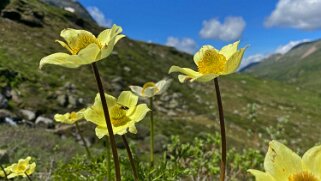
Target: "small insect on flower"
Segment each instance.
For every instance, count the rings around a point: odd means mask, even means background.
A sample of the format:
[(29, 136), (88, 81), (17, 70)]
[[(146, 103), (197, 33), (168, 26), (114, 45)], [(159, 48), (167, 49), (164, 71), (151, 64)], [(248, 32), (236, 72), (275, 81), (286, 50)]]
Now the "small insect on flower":
[(265, 172), (259, 171), (260, 170), (249, 169), (248, 171), (256, 177), (256, 181), (321, 181), (321, 146), (315, 146), (310, 149), (304, 154), (302, 158), (295, 153), (284, 145), (276, 141), (270, 141), (269, 148), (265, 158), (264, 164)]
[(181, 83), (185, 82), (186, 80), (204, 82), (208, 82), (221, 75), (225, 75), (233, 73), (237, 70), (241, 62), (244, 53), (246, 49), (246, 47), (238, 50), (238, 46), (240, 41), (235, 42), (235, 43), (225, 46), (220, 50), (216, 49), (210, 45), (206, 45), (201, 48), (194, 56), (194, 63), (197, 65), (198, 71), (195, 71), (189, 68), (182, 68), (178, 66), (172, 66), (169, 71), (169, 73), (177, 72), (184, 73), (178, 76), (178, 78)]
[(66, 42), (56, 40), (59, 44), (68, 50), (72, 54), (62, 53), (61, 52), (52, 54), (41, 59), (39, 67), (40, 69), (46, 64), (52, 64), (61, 66), (69, 68), (76, 68), (82, 65), (89, 64), (98, 61), (107, 57), (111, 54), (114, 47), (117, 42), (125, 36), (120, 34), (122, 31), (122, 27), (115, 25), (110, 29), (106, 29), (99, 34), (97, 38), (91, 33), (87, 31), (83, 30), (78, 30), (69, 28), (62, 30), (60, 36), (64, 38)]
[[(117, 99), (111, 95), (105, 94), (106, 99), (113, 130), (114, 134), (123, 135), (127, 133), (128, 131), (132, 133), (136, 134), (137, 132), (135, 124), (143, 119), (150, 110), (146, 104), (141, 104), (137, 105), (138, 100), (138, 96), (135, 95), (129, 91), (123, 91)], [(107, 128), (103, 110), (101, 101), (99, 93), (98, 95), (97, 93), (94, 104), (88, 108), (84, 112), (84, 116), (86, 120), (91, 122), (97, 125), (95, 130), (98, 138), (102, 138), (104, 136), (109, 134)]]

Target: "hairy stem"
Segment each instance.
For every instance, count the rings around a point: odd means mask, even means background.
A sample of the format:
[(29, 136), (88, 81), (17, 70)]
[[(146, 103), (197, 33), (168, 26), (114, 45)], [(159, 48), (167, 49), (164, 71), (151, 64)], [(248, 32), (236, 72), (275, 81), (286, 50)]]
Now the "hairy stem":
[(91, 159), (92, 159), (91, 153), (85, 139), (84, 138), (81, 132), (78, 122), (76, 120), (75, 125), (77, 130), (79, 135), (80, 135), (80, 137), (83, 143), (87, 153), (88, 158)]
[(107, 153), (107, 159), (106, 157), (107, 161), (107, 181), (111, 180), (111, 155), (110, 148), (111, 150), (110, 146), (110, 142), (108, 138), (109, 137), (106, 137), (106, 141)]
[(218, 78), (215, 78), (214, 81), (215, 88), (216, 92), (217, 102), (219, 113), (220, 126), (221, 132), (220, 130), (221, 136), (221, 158), (220, 175), (220, 181), (224, 181), (225, 180), (226, 162), (226, 135), (225, 130), (224, 115), (222, 102), (219, 85), (218, 80)]
[(32, 181), (31, 177), (26, 173), (25, 174), (29, 181)]
[(0, 167), (4, 174), (6, 180), (10, 180), (8, 178), (8, 176), (3, 166), (0, 164)]
[(121, 181), (120, 166), (119, 161), (116, 144), (111, 122), (110, 119), (109, 113), (103, 87), (102, 83), (97, 66), (95, 62), (92, 64), (93, 71), (97, 82), (98, 89), (100, 96), (102, 104), (104, 114), (108, 131), (111, 145), (114, 162), (115, 167), (116, 181)]
[(137, 181), (138, 181), (138, 176), (136, 168), (132, 154), (129, 146), (125, 135), (122, 135), (122, 138), (125, 145), (127, 151), (128, 157), (130, 161), (131, 166), (134, 177), (134, 180)]
[(152, 170), (154, 166), (154, 126), (153, 111), (154, 113), (153, 106), (153, 97), (151, 97), (150, 100), (150, 107), (151, 111), (150, 116), (150, 122), (151, 120), (150, 125), (150, 166)]

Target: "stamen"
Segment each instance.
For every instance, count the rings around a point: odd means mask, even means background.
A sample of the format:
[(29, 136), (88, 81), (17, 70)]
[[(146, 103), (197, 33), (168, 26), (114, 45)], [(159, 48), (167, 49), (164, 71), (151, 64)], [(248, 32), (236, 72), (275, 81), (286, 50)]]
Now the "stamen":
[(291, 175), (288, 179), (288, 181), (319, 181), (312, 173), (305, 171)]
[(148, 88), (153, 88), (155, 93), (159, 91), (159, 90), (155, 83), (153, 82), (148, 82), (143, 85), (142, 94), (144, 95), (145, 90)]
[(201, 58), (201, 59), (198, 63), (198, 71), (203, 74), (219, 74), (224, 71), (226, 62), (227, 61), (224, 55), (218, 53), (218, 52), (213, 49), (208, 49), (207, 51), (206, 49)]
[(115, 127), (121, 126), (126, 124), (126, 123), (130, 121), (130, 119), (126, 116), (126, 112), (128, 109), (127, 107), (119, 104), (117, 104), (113, 106), (110, 111), (111, 121), (112, 125)]

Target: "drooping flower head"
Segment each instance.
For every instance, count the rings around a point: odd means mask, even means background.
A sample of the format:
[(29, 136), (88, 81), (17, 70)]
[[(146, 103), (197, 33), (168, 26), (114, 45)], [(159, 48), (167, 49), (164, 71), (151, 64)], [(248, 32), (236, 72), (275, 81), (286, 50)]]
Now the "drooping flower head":
[(12, 178), (19, 176), (26, 177), (30, 175), (34, 172), (36, 167), (36, 163), (34, 162), (30, 164), (29, 162), (31, 161), (31, 157), (27, 157), (26, 159), (21, 159), (17, 162), (19, 163), (15, 163), (8, 167), (6, 169), (10, 171), (10, 174), (8, 176), (9, 179)]
[[(114, 134), (122, 135), (128, 132), (128, 131), (132, 133), (136, 134), (137, 132), (135, 124), (143, 119), (147, 113), (150, 109), (148, 108), (146, 104), (141, 104), (137, 105), (138, 100), (138, 96), (135, 95), (129, 91), (123, 91), (117, 99), (111, 95), (105, 94), (106, 99), (113, 130)], [(108, 132), (104, 114), (101, 101), (99, 93), (98, 95), (97, 93), (94, 104), (85, 110), (84, 115), (85, 119), (97, 125), (96, 129), (95, 129), (97, 137), (101, 138), (106, 135), (108, 136)]]
[(216, 49), (210, 45), (206, 45), (201, 48), (194, 56), (194, 62), (199, 70), (195, 71), (189, 68), (182, 68), (178, 66), (172, 66), (168, 73), (177, 72), (183, 73), (177, 77), (182, 84), (185, 80), (190, 80), (191, 82), (196, 81), (203, 82), (207, 82), (221, 75), (225, 75), (230, 74), (237, 71), (242, 59), (244, 53), (247, 48), (242, 48), (238, 50), (238, 46), (240, 41), (235, 42), (235, 43), (225, 46), (220, 50)]
[(143, 85), (143, 87), (137, 86), (129, 86), (132, 92), (141, 97), (144, 97), (148, 98), (152, 97), (156, 95), (159, 95), (166, 91), (169, 86), (171, 82), (171, 80), (169, 79), (164, 79), (156, 83), (152, 82), (148, 82)]
[(56, 40), (59, 44), (68, 50), (70, 54), (60, 52), (52, 54), (41, 59), (39, 67), (40, 69), (46, 64), (51, 64), (58, 65), (69, 68), (76, 68), (82, 65), (89, 64), (100, 60), (105, 58), (111, 54), (113, 49), (115, 45), (119, 40), (125, 36), (120, 34), (122, 31), (122, 27), (115, 25), (110, 29), (106, 29), (99, 34), (97, 38), (90, 32), (83, 30), (78, 30), (69, 28), (62, 30), (60, 36), (64, 38), (66, 42)]
[(284, 145), (276, 141), (271, 141), (269, 144), (269, 148), (265, 158), (264, 163), (265, 172), (260, 171), (252, 169), (247, 170), (256, 177), (256, 181), (321, 181), (321, 145), (313, 147), (304, 154), (302, 158), (295, 153)]
[(81, 110), (77, 112), (73, 112), (62, 114), (55, 114), (54, 119), (58, 122), (64, 123), (67, 124), (74, 124), (75, 122), (80, 120), (84, 118), (83, 113), (86, 110), (84, 109)]

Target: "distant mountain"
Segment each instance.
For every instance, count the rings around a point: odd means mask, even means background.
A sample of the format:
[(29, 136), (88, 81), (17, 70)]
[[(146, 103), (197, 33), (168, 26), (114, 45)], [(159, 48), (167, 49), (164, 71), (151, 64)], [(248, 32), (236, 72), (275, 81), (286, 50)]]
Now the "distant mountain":
[(260, 63), (247, 68), (245, 72), (249, 73), (258, 77), (270, 79), (278, 80), (296, 85), (303, 88), (310, 88), (315, 90), (321, 92), (321, 40), (317, 40), (315, 41), (302, 43), (294, 47), (288, 52), (283, 55), (280, 54), (272, 56), (264, 60)]
[(49, 3), (47, 4), (52, 5), (63, 9), (74, 13), (83, 18), (89, 20), (93, 20), (91, 16), (83, 6), (76, 0), (41, 0), (44, 2)]

